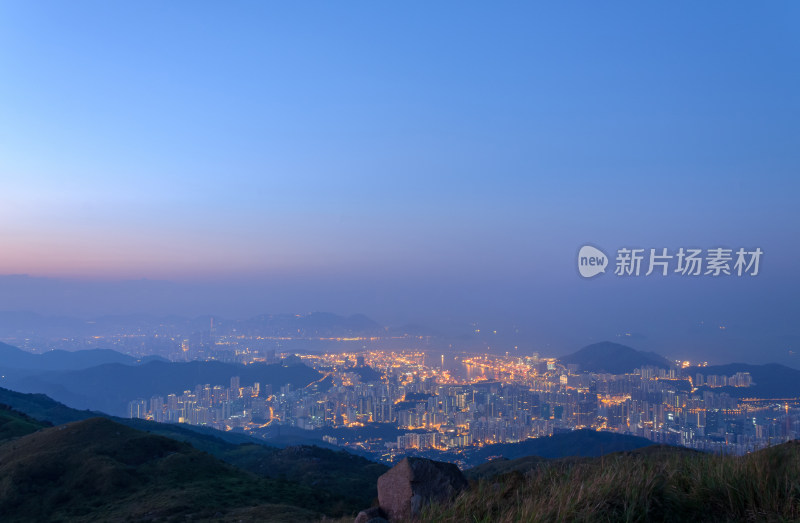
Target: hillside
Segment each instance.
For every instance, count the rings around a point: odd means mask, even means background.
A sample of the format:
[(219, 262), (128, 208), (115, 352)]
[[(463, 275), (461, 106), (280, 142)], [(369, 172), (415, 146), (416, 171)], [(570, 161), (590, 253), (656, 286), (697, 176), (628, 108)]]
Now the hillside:
[[(285, 448), (277, 448), (243, 434), (218, 431), (210, 428), (180, 424), (166, 424), (145, 420), (107, 417), (113, 421), (137, 430), (187, 443), (196, 449), (206, 452), (226, 462), (260, 476), (291, 481), (312, 487), (326, 489), (340, 501), (341, 510), (354, 511), (369, 505), (377, 494), (376, 487), (377, 477), (384, 473), (389, 467), (340, 450), (332, 450), (306, 445), (298, 446), (294, 438), (289, 439)], [(26, 394), (0, 388), (0, 404), (7, 404), (38, 420), (31, 420), (43, 427), (52, 422), (57, 424), (69, 421), (88, 419), (99, 414), (88, 411), (79, 411), (65, 406), (41, 394)]]
[(16, 410), (39, 420), (49, 422), (56, 425), (85, 419), (99, 415), (99, 413), (74, 409), (56, 401), (44, 394), (34, 393), (22, 393), (0, 387), (0, 404), (7, 405)]
[(5, 387), (22, 392), (43, 393), (74, 408), (96, 410), (120, 416), (126, 415), (128, 402), (137, 398), (149, 398), (155, 395), (166, 396), (171, 393), (180, 393), (185, 390), (193, 390), (197, 384), (228, 385), (232, 376), (240, 376), (242, 385), (249, 385), (253, 383), (270, 384), (276, 388), (290, 383), (295, 387), (303, 387), (322, 378), (320, 373), (304, 365), (293, 365), (289, 366), (260, 364), (242, 365), (211, 361), (180, 363), (153, 361), (142, 365), (107, 364), (85, 369), (60, 372), (48, 372), (6, 383)]
[(652, 445), (653, 441), (636, 436), (620, 434), (583, 429), (562, 433), (547, 437), (528, 439), (522, 442), (490, 445), (465, 451), (464, 459), (469, 465), (474, 466), (484, 463), (491, 458), (501, 456), (506, 459), (513, 459), (531, 456), (543, 458), (593, 457), (615, 452), (632, 450)]
[[(546, 458), (533, 455), (513, 459), (497, 458), (463, 471), (465, 476), (469, 479), (476, 480), (518, 472), (525, 473), (542, 466), (549, 466), (556, 462), (567, 463), (587, 463), (600, 456), (588, 457), (582, 457), (575, 455), (559, 458)], [(630, 455), (648, 456), (661, 455), (665, 453), (677, 453), (700, 454), (700, 452), (689, 448), (649, 443), (650, 445), (625, 451), (617, 451), (601, 455), (613, 455), (623, 453)]]
[(39, 354), (35, 354), (5, 343), (0, 343), (0, 368), (7, 369), (40, 371), (57, 370), (71, 370), (82, 369), (104, 364), (115, 363), (130, 365), (137, 364), (138, 360), (130, 356), (108, 349), (95, 349), (75, 351), (53, 350)]
[(44, 394), (36, 393), (25, 393), (14, 391), (0, 387), (0, 404), (4, 404), (35, 419), (51, 423), (55, 425), (87, 419), (93, 417), (105, 417), (133, 428), (188, 442), (197, 448), (211, 453), (222, 443), (234, 444), (253, 443), (257, 441), (244, 434), (220, 431), (209, 427), (184, 424), (164, 424), (142, 419), (132, 419), (112, 416), (96, 411), (74, 409), (56, 401)]
[(571, 354), (558, 359), (563, 364), (576, 364), (581, 372), (621, 374), (631, 373), (636, 369), (646, 366), (652, 366), (662, 368), (671, 368), (671, 363), (663, 357), (653, 352), (640, 351), (624, 345), (610, 342), (599, 342), (585, 347)]
[(262, 479), (233, 467), (184, 443), (134, 430), (103, 418), (92, 418), (87, 420), (45, 429), (8, 442), (0, 446), (0, 508), (4, 521), (19, 521), (65, 519), (76, 521), (169, 517), (173, 519), (223, 517), (230, 510), (266, 504), (292, 504), (292, 507), (272, 507), (275, 512), (302, 520), (317, 518), (318, 511), (336, 511), (337, 500), (320, 489), (313, 489), (284, 480)]
[(580, 522), (609, 521), (675, 522), (692, 521), (796, 521), (800, 516), (800, 491), (797, 487), (797, 478), (800, 474), (800, 442), (794, 441), (741, 457), (710, 455), (669, 447), (651, 447), (640, 451), (619, 453), (600, 458), (555, 460), (498, 476), (485, 477), (452, 502), (429, 507), (422, 515), (422, 521), (453, 522), (571, 521)]
[(15, 411), (6, 405), (0, 403), (0, 444), (12, 439), (20, 437), (37, 431), (38, 430), (52, 426), (50, 423), (40, 421), (32, 418), (23, 413)]

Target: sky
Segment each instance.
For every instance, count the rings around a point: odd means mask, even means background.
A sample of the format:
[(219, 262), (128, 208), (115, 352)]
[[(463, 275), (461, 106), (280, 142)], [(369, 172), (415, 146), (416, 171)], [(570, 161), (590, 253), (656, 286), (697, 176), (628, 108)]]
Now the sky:
[[(758, 356), (792, 362), (789, 350), (800, 351), (796, 304), (800, 174), (800, 6), (795, 2), (577, 2), (561, 3), (497, 2), (27, 2), (0, 2), (0, 281), (0, 307), (54, 314), (155, 313), (247, 315), (314, 310), (366, 314), (385, 323), (483, 321), (524, 328), (528, 345), (576, 349), (587, 342), (635, 332), (642, 347), (728, 359)], [(622, 246), (762, 248), (762, 272), (754, 278), (579, 278), (576, 269), (576, 251), (587, 242), (611, 253)], [(698, 325), (726, 326), (725, 338), (697, 333)]]

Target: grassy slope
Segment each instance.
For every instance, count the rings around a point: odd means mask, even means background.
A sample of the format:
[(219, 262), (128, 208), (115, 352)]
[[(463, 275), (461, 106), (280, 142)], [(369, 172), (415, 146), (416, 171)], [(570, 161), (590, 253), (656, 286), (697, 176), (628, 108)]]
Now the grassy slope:
[[(526, 473), (538, 467), (552, 465), (556, 460), (538, 455), (532, 455), (514, 459), (507, 459), (503, 458), (495, 459), (463, 471), (465, 476), (471, 480), (478, 480), (507, 474), (515, 472)], [(656, 444), (652, 444), (647, 446), (616, 453), (631, 456), (660, 456), (666, 454), (684, 453), (699, 456), (701, 452), (683, 447)], [(573, 463), (588, 463), (592, 461), (593, 457), (573, 455), (557, 459), (561, 464)]]
[(0, 387), (0, 403), (7, 405), (17, 411), (22, 412), (36, 419), (50, 422), (56, 425), (94, 417), (101, 414), (90, 411), (83, 411), (71, 408), (42, 394), (21, 393)]
[[(77, 521), (162, 518), (180, 520), (191, 514), (193, 519), (219, 517), (224, 519), (229, 512), (236, 511), (246, 521), (248, 510), (271, 510), (282, 517), (289, 515), (299, 521), (312, 519), (335, 502), (311, 489), (288, 481), (259, 478), (229, 465), (184, 443), (140, 432), (102, 418), (91, 419), (45, 429), (7, 442), (0, 447), (0, 510), (4, 521), (65, 520)], [(294, 506), (268, 507), (289, 502)], [(255, 509), (258, 504), (268, 506)]]
[(32, 433), (52, 425), (46, 422), (42, 422), (32, 418), (23, 413), (15, 411), (6, 405), (0, 404), (0, 443)]
[[(281, 449), (252, 443), (236, 444), (219, 438), (223, 436), (232, 440), (255, 441), (243, 435), (239, 436), (210, 430), (208, 434), (199, 432), (188, 426), (156, 423), (151, 421), (111, 418), (110, 419), (138, 430), (188, 443), (199, 450), (207, 452), (231, 464), (264, 477), (300, 483), (318, 490), (324, 490), (324, 495), (336, 500), (329, 508), (329, 515), (355, 512), (371, 504), (377, 496), (377, 478), (389, 468), (345, 452), (306, 446)], [(7, 403), (33, 417), (60, 423), (88, 418), (101, 414), (72, 409), (44, 395), (21, 393), (0, 388), (0, 403)]]
[(460, 522), (565, 521), (744, 521), (783, 521), (800, 519), (800, 442), (791, 442), (742, 457), (719, 456), (661, 448), (615, 454), (600, 458), (561, 460), (545, 463), (537, 462), (525, 473), (519, 471), (480, 480), (452, 503), (430, 507), (423, 517), (424, 521)]
[(389, 467), (343, 451), (334, 451), (311, 446), (288, 447), (279, 450), (258, 445), (241, 445), (222, 454), (221, 458), (230, 463), (264, 477), (280, 479), (282, 478), (328, 492), (339, 502), (333, 513), (356, 513), (365, 507), (369, 507), (377, 497), (377, 478), (387, 471)]

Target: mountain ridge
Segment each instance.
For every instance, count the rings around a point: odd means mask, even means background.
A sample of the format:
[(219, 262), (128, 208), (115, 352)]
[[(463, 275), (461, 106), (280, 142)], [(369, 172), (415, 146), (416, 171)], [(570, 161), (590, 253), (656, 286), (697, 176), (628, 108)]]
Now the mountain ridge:
[(29, 352), (12, 345), (0, 342), (0, 367), (12, 369), (39, 371), (64, 370), (77, 370), (110, 363), (133, 365), (140, 361), (135, 358), (110, 349), (88, 349), (77, 351), (53, 350), (40, 353)]
[(116, 415), (126, 415), (128, 402), (137, 398), (147, 399), (157, 395), (179, 394), (202, 384), (229, 385), (231, 376), (239, 376), (243, 385), (249, 385), (256, 382), (272, 385), (276, 388), (288, 384), (297, 387), (304, 387), (319, 380), (323, 375), (304, 365), (283, 366), (279, 364), (256, 363), (248, 365), (223, 363), (215, 361), (170, 362), (152, 361), (144, 364), (133, 366), (111, 363), (88, 368), (68, 371), (52, 371), (26, 376), (16, 380), (6, 380), (5, 387), (22, 392), (44, 393), (52, 398), (80, 409), (97, 410)]

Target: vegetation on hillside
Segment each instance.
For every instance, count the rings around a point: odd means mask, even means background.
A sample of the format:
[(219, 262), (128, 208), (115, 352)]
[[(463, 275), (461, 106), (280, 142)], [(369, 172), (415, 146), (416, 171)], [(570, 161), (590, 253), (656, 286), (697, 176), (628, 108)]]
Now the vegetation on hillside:
[[(346, 517), (373, 503), (378, 478), (388, 467), (346, 453), (313, 447), (274, 448), (255, 444), (236, 444), (179, 427), (140, 421), (141, 427), (170, 437), (138, 430), (102, 417), (56, 426), (0, 405), (0, 513), (5, 521), (54, 520), (95, 521), (99, 520), (228, 521), (305, 521), (328, 517)], [(791, 442), (741, 457), (711, 455), (676, 447), (652, 446), (596, 457), (498, 459), (466, 471), (473, 487), (450, 503), (427, 507), (422, 521), (462, 522), (561, 521), (779, 521), (800, 520), (800, 442)], [(9, 395), (28, 410), (67, 417), (76, 416), (76, 412), (41, 395)]]
[[(336, 502), (328, 507), (328, 515), (355, 512), (372, 503), (377, 496), (377, 479), (388, 467), (345, 452), (310, 446), (296, 446), (280, 448), (257, 444), (255, 440), (242, 434), (228, 433), (179, 424), (167, 424), (144, 420), (107, 417), (113, 421), (149, 434), (162, 436), (190, 444), (195, 449), (206, 452), (241, 469), (272, 479), (297, 483), (322, 492)], [(21, 410), (33, 417), (58, 423), (83, 419), (100, 414), (72, 409), (41, 394), (24, 394), (0, 388), (0, 403), (8, 403), (16, 410)], [(42, 423), (36, 429), (50, 424)]]
[(783, 521), (800, 519), (800, 442), (794, 441), (740, 457), (704, 454), (679, 449), (658, 447), (610, 455), (600, 458), (545, 461), (532, 461), (527, 471), (516, 470), (507, 474), (481, 479), (451, 503), (431, 506), (423, 514), (423, 521), (452, 522), (493, 522), (581, 521), (672, 522), (697, 521)]
[(318, 518), (323, 514), (342, 514), (350, 510), (335, 496), (323, 490), (282, 479), (262, 478), (234, 467), (185, 443), (135, 430), (103, 418), (91, 419), (40, 430), (0, 444), (0, 513), (5, 521), (37, 521), (68, 520), (72, 521), (141, 520), (230, 519), (245, 520), (261, 518), (248, 515), (250, 511), (276, 516), (267, 519), (281, 520), (291, 514), (293, 522)]
[(0, 443), (32, 433), (44, 428), (51, 426), (51, 424), (46, 422), (42, 422), (32, 418), (23, 413), (15, 411), (6, 405), (0, 404)]

